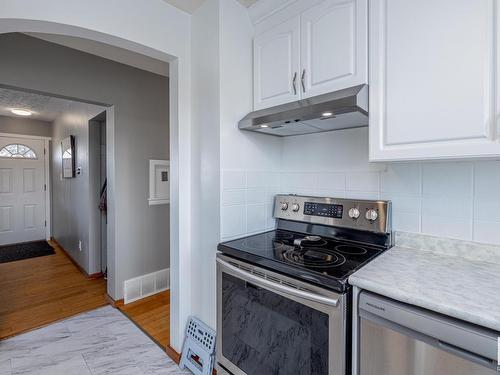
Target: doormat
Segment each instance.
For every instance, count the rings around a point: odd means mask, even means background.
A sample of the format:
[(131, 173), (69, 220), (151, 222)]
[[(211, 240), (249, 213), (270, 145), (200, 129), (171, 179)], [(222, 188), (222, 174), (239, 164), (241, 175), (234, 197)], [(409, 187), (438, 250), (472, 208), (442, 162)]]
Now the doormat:
[(36, 242), (31, 242), (8, 245), (4, 246), (0, 246), (0, 263), (4, 263), (9, 262), (37, 257), (56, 254), (54, 250), (46, 241), (34, 241)]

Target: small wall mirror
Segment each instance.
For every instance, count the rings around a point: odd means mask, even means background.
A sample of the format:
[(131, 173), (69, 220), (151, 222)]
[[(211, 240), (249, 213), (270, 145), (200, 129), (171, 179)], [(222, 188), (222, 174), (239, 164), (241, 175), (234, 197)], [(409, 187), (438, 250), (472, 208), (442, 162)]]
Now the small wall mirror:
[(61, 141), (62, 159), (62, 178), (75, 178), (75, 137), (71, 135), (69, 137), (65, 138)]

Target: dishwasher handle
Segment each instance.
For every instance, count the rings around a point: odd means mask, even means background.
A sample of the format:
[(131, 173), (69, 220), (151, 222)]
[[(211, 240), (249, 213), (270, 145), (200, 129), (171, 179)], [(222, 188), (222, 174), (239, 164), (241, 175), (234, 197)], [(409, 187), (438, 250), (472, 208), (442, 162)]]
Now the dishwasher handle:
[(491, 368), (496, 368), (496, 361), (494, 361), (474, 353), (444, 342), (439, 340), (438, 339), (436, 347), (451, 354), (464, 359), (468, 361), (473, 362), (486, 367)]

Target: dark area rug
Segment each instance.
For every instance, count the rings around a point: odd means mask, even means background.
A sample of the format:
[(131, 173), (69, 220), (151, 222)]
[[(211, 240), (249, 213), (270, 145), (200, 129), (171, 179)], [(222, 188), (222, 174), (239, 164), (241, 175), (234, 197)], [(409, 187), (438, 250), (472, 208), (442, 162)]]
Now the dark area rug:
[(46, 241), (36, 241), (34, 242), (22, 243), (3, 246), (0, 246), (0, 263), (3, 263), (32, 258), (37, 257), (56, 254), (54, 250)]

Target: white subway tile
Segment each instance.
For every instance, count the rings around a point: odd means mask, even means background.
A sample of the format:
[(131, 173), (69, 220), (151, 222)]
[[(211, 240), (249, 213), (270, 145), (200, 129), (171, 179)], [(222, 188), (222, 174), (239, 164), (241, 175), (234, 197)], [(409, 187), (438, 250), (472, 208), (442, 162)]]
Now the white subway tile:
[(222, 204), (225, 205), (241, 205), (245, 204), (246, 200), (246, 191), (244, 190), (226, 190), (222, 192)]
[(247, 204), (259, 204), (267, 203), (267, 192), (265, 188), (256, 188), (252, 189), (248, 189), (247, 192), (247, 196), (246, 200)]
[(402, 193), (414, 195), (420, 195), (421, 181), (421, 168), (420, 164), (412, 163), (403, 163), (399, 164), (388, 164), (387, 171), (381, 172), (381, 192)]
[(350, 199), (359, 199), (378, 200), (379, 198), (379, 193), (377, 192), (373, 192), (353, 191), (346, 191), (345, 194), (345, 198)]
[(223, 238), (229, 238), (245, 234), (246, 232), (246, 208), (244, 205), (238, 206), (224, 206), (222, 209), (222, 213), (221, 217), (222, 227), (221, 233)]
[(446, 163), (437, 163), (423, 164), (423, 195), (450, 195), (466, 197), (472, 197), (473, 167), (473, 163), (457, 162), (448, 162)]
[(323, 197), (340, 198), (345, 198), (346, 193), (345, 190), (338, 190), (340, 191), (335, 190), (331, 190), (325, 189), (326, 190), (321, 189), (317, 189), (315, 195)]
[(274, 229), (276, 226), (276, 220), (274, 217), (274, 205), (272, 204), (268, 204), (266, 210), (266, 221), (267, 221), (266, 225), (266, 229), (269, 230)]
[(474, 186), (476, 196), (484, 196), (492, 198), (499, 196), (500, 188), (500, 161), (481, 161), (475, 163), (475, 167), (474, 176), (475, 188)]
[(247, 205), (247, 233), (252, 233), (265, 230), (267, 225), (267, 205)]
[(247, 171), (247, 182), (246, 187), (249, 188), (264, 188), (269, 185), (268, 184), (268, 173), (263, 171)]
[(246, 178), (245, 171), (237, 170), (223, 170), (223, 190), (236, 189), (242, 189), (246, 188)]
[(474, 201), (474, 219), (477, 220), (492, 221), (496, 221), (500, 222), (500, 190), (498, 190), (496, 194), (484, 195), (475, 196)]
[(492, 221), (486, 221), (476, 220), (474, 223), (474, 241), (480, 242), (500, 245), (500, 221), (496, 222)]
[(393, 230), (403, 231), (407, 232), (420, 233), (420, 215), (416, 214), (407, 213), (401, 212), (393, 212)]
[(344, 173), (318, 173), (314, 175), (316, 180), (315, 184), (317, 190), (338, 191), (344, 191), (346, 186), (346, 178)]
[(386, 200), (390, 200), (392, 203), (392, 210), (397, 211), (403, 213), (420, 213), (421, 209), (421, 198), (418, 196), (408, 195), (397, 193), (391, 193), (385, 192), (380, 194), (380, 199)]
[(282, 188), (286, 190), (290, 190), (290, 189), (294, 190), (299, 188), (305, 190), (313, 190), (315, 186), (315, 176), (313, 173), (305, 172), (287, 172), (282, 174)]
[(468, 219), (472, 218), (473, 208), (473, 204), (472, 197), (463, 197), (452, 195), (430, 195), (422, 197), (422, 214), (434, 216), (438, 216), (452, 218), (459, 218)]
[(379, 172), (352, 172), (346, 174), (346, 191), (372, 192), (379, 192), (379, 188), (380, 178)]
[(427, 215), (422, 215), (422, 233), (435, 236), (459, 239), (471, 241), (472, 239), (472, 220), (452, 218)]

